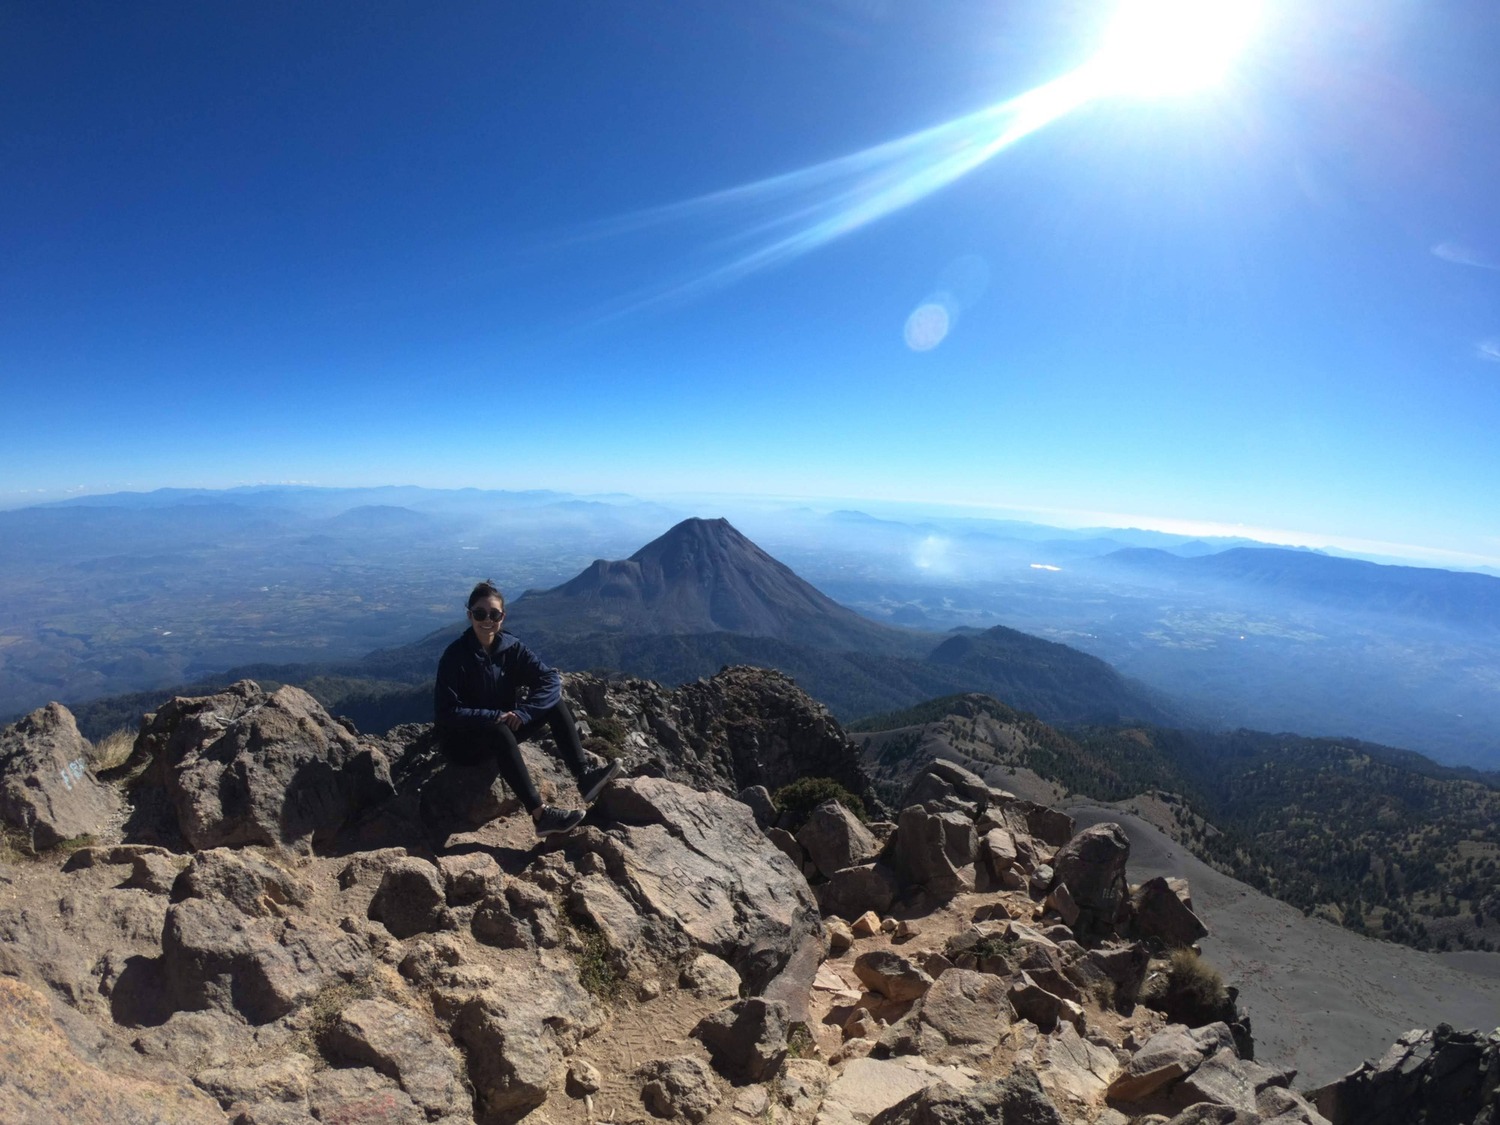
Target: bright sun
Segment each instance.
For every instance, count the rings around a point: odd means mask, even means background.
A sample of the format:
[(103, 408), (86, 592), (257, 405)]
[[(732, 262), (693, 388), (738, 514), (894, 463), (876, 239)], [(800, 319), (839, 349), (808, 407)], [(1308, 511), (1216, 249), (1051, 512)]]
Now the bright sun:
[(1258, 0), (1122, 0), (1106, 32), (1101, 50), (1086, 66), (1103, 93), (1152, 97), (1195, 92), (1214, 86), (1225, 78), (1237, 57), (1255, 35), (1261, 19)]

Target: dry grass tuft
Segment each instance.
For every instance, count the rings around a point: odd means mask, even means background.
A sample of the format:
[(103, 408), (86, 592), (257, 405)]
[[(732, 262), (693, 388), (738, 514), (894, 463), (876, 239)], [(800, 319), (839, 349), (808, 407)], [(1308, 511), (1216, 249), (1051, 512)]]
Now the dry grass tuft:
[(120, 767), (128, 760), (133, 750), (136, 736), (127, 728), (122, 727), (112, 732), (93, 744), (89, 759), (89, 764), (96, 774)]

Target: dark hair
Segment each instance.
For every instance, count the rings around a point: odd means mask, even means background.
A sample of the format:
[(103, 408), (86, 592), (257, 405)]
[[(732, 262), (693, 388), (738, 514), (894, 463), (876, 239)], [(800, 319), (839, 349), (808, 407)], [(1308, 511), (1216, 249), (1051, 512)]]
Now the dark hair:
[(471, 609), (477, 602), (490, 597), (500, 600), (502, 613), (505, 607), (505, 599), (498, 587), (490, 580), (486, 580), (479, 583), (473, 588), (468, 597), (466, 608)]

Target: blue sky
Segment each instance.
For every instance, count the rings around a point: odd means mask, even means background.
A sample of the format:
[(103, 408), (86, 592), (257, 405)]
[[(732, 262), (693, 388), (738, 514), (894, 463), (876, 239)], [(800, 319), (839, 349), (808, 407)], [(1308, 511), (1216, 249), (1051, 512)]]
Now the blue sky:
[[(0, 410), (0, 504), (85, 492), (280, 481), (621, 491), (758, 493), (995, 507), (1073, 522), (1249, 529), (1288, 541), (1389, 544), (1434, 559), (1500, 561), (1500, 9), (1470, 0), (1264, 0), (1257, 32), (1221, 85), (1171, 97), (1087, 98), (950, 182), (860, 226), (849, 211), (899, 172), (919, 187), (952, 145), (911, 142), (898, 154), (837, 161), (1013, 100), (1094, 58), (1115, 5), (1050, 1), (746, 0), (740, 3), (0, 3)], [(784, 238), (808, 250), (741, 272), (732, 265)], [(936, 347), (931, 308), (950, 314)], [(839, 237), (803, 238), (813, 221)]]

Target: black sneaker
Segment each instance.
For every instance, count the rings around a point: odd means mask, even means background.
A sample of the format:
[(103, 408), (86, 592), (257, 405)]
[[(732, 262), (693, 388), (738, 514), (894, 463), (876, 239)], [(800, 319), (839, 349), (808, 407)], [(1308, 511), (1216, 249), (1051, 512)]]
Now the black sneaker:
[(585, 804), (591, 804), (600, 794), (606, 785), (622, 772), (622, 762), (616, 759), (603, 766), (585, 772), (578, 780), (579, 791)]
[(570, 831), (581, 823), (585, 815), (582, 810), (570, 810), (544, 806), (539, 816), (533, 818), (535, 833), (538, 838), (544, 838)]

